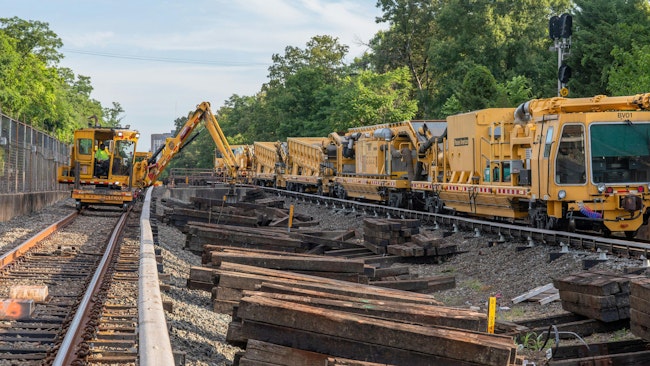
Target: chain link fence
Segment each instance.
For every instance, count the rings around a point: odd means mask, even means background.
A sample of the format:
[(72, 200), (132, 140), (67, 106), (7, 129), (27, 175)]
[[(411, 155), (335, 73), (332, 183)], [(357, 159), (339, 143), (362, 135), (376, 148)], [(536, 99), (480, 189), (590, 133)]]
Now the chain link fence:
[(68, 190), (67, 185), (57, 184), (57, 170), (59, 166), (68, 164), (69, 158), (69, 146), (39, 130), (0, 113), (0, 194), (28, 193), (49, 191)]

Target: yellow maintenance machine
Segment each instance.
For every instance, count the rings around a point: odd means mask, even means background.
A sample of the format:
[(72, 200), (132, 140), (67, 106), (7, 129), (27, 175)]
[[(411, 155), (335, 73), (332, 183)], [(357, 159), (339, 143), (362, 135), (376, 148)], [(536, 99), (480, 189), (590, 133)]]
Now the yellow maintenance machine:
[(76, 209), (80, 210), (89, 205), (108, 205), (121, 206), (124, 210), (133, 202), (137, 195), (135, 180), (133, 173), (136, 160), (136, 147), (140, 132), (118, 127), (113, 128), (96, 126), (78, 130), (74, 132), (73, 143), (70, 156), (70, 165), (59, 167), (57, 177), (59, 183), (73, 185), (71, 196), (76, 202)]
[(422, 180), (412, 182), (411, 187), (415, 195), (429, 210), (437, 212), (463, 212), (482, 216), (504, 218), (514, 221), (520, 220), (539, 228), (570, 230), (578, 229), (599, 230), (606, 234), (621, 232), (632, 238), (639, 228), (648, 222), (650, 198), (648, 183), (650, 179), (650, 93), (631, 96), (617, 97), (596, 96), (591, 98), (568, 99), (559, 97), (529, 101), (516, 108), (486, 109), (448, 117), (446, 131), (427, 147), (425, 160), (429, 167), (428, 176)]
[(418, 160), (417, 147), (430, 139), (428, 124), (434, 121), (418, 121), (414, 120), (388, 124), (351, 128), (343, 137), (336, 134), (330, 134), (338, 149), (338, 155), (335, 181), (333, 189), (334, 195), (341, 198), (352, 198), (370, 200), (384, 203), (394, 207), (408, 207), (410, 200), (410, 181), (415, 179)]

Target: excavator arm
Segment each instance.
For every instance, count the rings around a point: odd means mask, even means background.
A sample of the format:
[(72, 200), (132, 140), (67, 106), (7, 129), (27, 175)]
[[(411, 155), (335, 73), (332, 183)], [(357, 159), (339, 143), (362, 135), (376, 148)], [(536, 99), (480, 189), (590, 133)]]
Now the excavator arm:
[(224, 134), (211, 110), (209, 102), (202, 102), (192, 114), (176, 136), (166, 140), (165, 145), (148, 160), (148, 166), (146, 175), (142, 181), (142, 185), (146, 187), (151, 186), (173, 158), (188, 140), (192, 133), (203, 120), (205, 125), (221, 154), (228, 169), (229, 179), (236, 180), (238, 168), (236, 158)]

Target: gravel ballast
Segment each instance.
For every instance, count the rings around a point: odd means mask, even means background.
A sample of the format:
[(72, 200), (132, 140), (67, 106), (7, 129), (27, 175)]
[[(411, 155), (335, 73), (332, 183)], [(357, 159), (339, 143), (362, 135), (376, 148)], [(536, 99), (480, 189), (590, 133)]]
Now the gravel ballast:
[[(573, 250), (552, 262), (548, 260), (551, 252), (556, 252), (560, 249), (539, 244), (524, 250), (517, 249), (528, 244), (506, 239), (505, 243), (497, 243), (494, 237), (474, 237), (474, 233), (456, 233), (446, 238), (456, 244), (463, 253), (452, 256), (439, 264), (429, 261), (404, 261), (393, 265), (408, 265), (412, 274), (422, 277), (440, 275), (454, 275), (456, 279), (456, 288), (432, 294), (448, 306), (469, 307), (485, 311), (489, 296), (497, 296), (499, 306), (498, 319), (513, 321), (537, 318), (563, 313), (559, 300), (545, 305), (532, 302), (512, 304), (511, 299), (536, 287), (549, 283), (552, 279), (583, 271), (582, 259), (597, 259), (598, 253)], [(187, 282), (190, 266), (201, 266), (200, 257), (183, 249), (186, 237), (176, 228), (158, 221), (159, 245), (162, 250), (164, 273), (170, 275), (169, 291), (163, 292), (163, 300), (171, 302), (173, 311), (166, 313), (172, 346), (175, 351), (185, 353), (186, 365), (231, 365), (238, 348), (227, 344), (225, 339), (231, 316), (213, 312), (210, 292), (187, 289)], [(74, 202), (66, 200), (31, 215), (24, 215), (0, 224), (0, 250), (5, 251), (13, 245), (33, 235), (49, 224), (74, 211)], [(312, 205), (304, 202), (287, 199), (285, 206), (294, 205), (295, 212), (312, 217), (319, 225), (310, 229), (331, 230), (362, 229), (364, 217), (361, 213)], [(622, 272), (627, 267), (638, 267), (643, 263), (638, 259), (615, 258), (610, 256), (608, 261), (598, 265), (592, 269)], [(614, 335), (604, 334), (587, 337), (587, 342), (607, 341), (615, 337), (619, 339), (634, 338), (629, 331)], [(158, 203), (157, 212), (162, 212), (162, 205)], [(531, 360), (539, 355), (531, 354)]]

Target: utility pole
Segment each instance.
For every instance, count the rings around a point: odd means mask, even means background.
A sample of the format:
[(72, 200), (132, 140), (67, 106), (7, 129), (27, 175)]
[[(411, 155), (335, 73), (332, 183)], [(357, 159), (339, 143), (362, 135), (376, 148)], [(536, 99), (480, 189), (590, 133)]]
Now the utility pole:
[(550, 50), (558, 52), (558, 96), (566, 97), (570, 93), (566, 86), (571, 76), (571, 68), (564, 62), (570, 53), (572, 29), (572, 16), (566, 13), (559, 16), (554, 16), (549, 19), (549, 37), (554, 40), (554, 44)]

